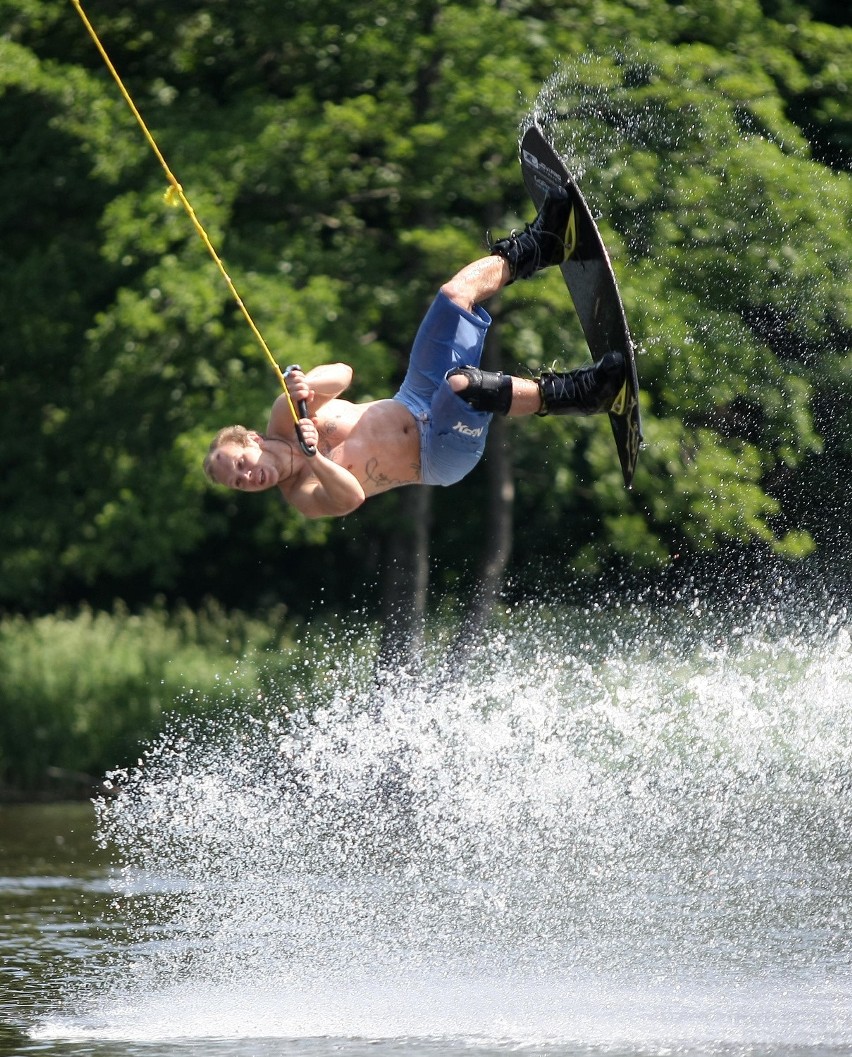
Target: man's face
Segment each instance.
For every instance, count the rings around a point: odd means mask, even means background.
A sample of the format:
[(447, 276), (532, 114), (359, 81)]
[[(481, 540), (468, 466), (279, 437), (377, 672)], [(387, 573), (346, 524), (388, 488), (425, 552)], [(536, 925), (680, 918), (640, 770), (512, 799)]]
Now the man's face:
[(247, 446), (243, 446), (235, 442), (227, 442), (218, 447), (212, 461), (211, 472), (217, 482), (230, 488), (247, 492), (256, 492), (266, 490), (278, 484), (280, 476), (279, 468), (269, 452), (264, 448), (262, 439), (258, 434), (249, 433)]

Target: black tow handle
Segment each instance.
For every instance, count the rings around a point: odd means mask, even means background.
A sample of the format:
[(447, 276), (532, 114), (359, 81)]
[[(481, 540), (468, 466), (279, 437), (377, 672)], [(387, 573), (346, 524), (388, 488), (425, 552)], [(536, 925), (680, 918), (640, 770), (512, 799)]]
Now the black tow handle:
[[(295, 423), (295, 432), (302, 452), (308, 457), (314, 457), (317, 452), (316, 446), (307, 444), (304, 439), (301, 427), (297, 420)], [(299, 418), (309, 418), (307, 404), (307, 400), (298, 400), (297, 407)], [(284, 372), (285, 381), (292, 370), (302, 370), (298, 364), (292, 364), (287, 367)]]

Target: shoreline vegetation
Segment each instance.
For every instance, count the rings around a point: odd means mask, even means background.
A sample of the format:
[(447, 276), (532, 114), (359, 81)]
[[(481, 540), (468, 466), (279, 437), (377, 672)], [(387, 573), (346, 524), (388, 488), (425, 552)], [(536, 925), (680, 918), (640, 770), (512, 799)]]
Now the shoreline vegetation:
[(0, 620), (0, 803), (86, 798), (104, 792), (103, 781), (108, 770), (132, 764), (175, 718), (200, 718), (274, 694), (285, 710), (294, 699), (303, 700), (317, 665), (304, 663), (309, 655), (314, 662), (334, 639), (333, 621), (311, 626), (287, 614), (283, 607), (252, 616), (208, 602), (198, 612), (182, 605), (171, 611), (161, 604), (135, 613), (118, 603), (109, 613), (86, 608), (31, 618), (9, 614)]

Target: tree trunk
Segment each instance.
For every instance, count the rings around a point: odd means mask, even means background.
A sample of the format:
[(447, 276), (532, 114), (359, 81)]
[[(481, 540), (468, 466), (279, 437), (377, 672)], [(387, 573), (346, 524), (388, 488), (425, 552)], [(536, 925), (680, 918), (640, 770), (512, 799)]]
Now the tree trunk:
[[(477, 586), (468, 604), (454, 648), (456, 654), (463, 650), (465, 643), (477, 641), (489, 623), (497, 597), (502, 589), (506, 570), (511, 557), (513, 542), (513, 510), (515, 493), (511, 445), (506, 419), (500, 415), (495, 415), (490, 425), (487, 451), (484, 462), (488, 486), (487, 520), (481, 552)], [(499, 370), (502, 358), (499, 328), (495, 326), (491, 331), (483, 358), (483, 367), (488, 370)]]
[(431, 522), (432, 490), (429, 486), (415, 486), (402, 489), (396, 493), (398, 504), (394, 526), (387, 539), (382, 588), (382, 635), (377, 663), (377, 675), (417, 661), (423, 647), (428, 590), (429, 548)]
[(485, 629), (490, 619), (496, 600), (502, 589), (506, 570), (511, 557), (513, 542), (513, 524), (514, 484), (510, 442), (504, 417), (495, 417), (489, 432), (489, 445), (486, 465), (488, 490), (487, 517), (488, 521), (481, 556), (477, 587), (470, 600), (464, 620), (465, 636), (478, 637)]

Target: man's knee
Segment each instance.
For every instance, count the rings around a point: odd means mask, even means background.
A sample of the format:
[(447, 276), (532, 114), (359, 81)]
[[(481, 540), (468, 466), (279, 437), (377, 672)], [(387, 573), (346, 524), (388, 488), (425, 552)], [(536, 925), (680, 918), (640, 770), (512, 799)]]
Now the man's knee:
[(473, 292), (470, 287), (470, 284), (465, 282), (457, 275), (443, 284), (440, 288), (440, 292), (449, 300), (459, 307), (466, 311), (471, 311), (474, 303)]
[[(512, 402), (512, 376), (497, 372), (487, 372), (471, 366), (463, 366), (450, 370), (446, 377), (451, 387), (459, 397), (477, 411), (507, 415)], [(453, 379), (465, 379), (467, 384), (454, 382)]]

